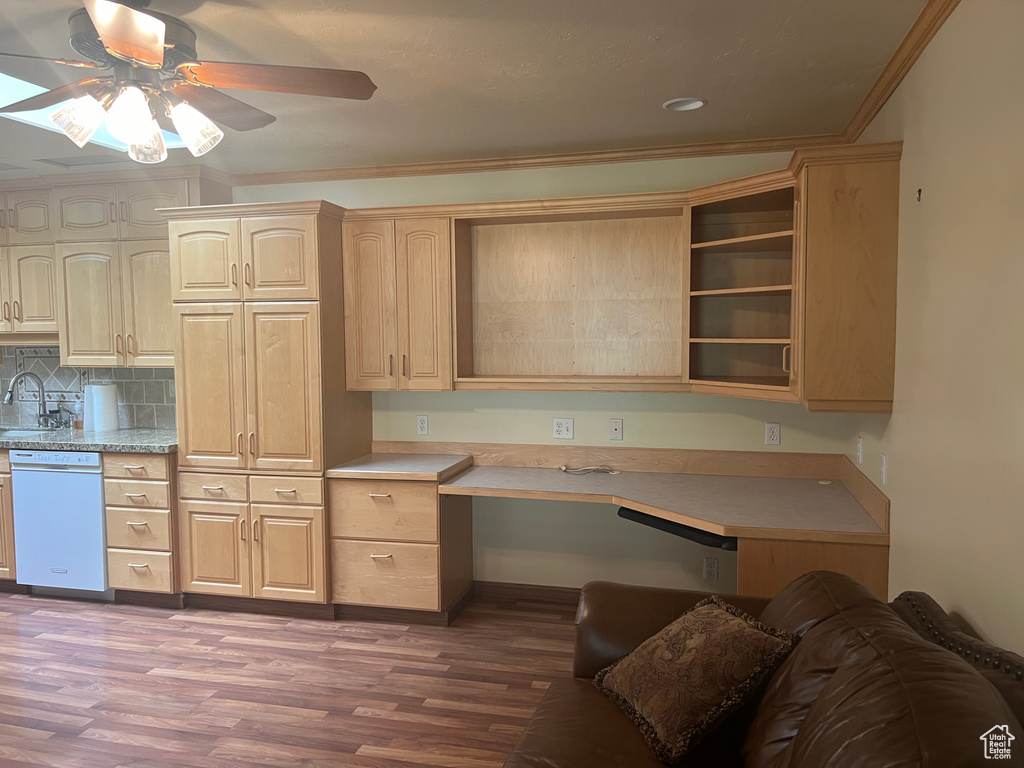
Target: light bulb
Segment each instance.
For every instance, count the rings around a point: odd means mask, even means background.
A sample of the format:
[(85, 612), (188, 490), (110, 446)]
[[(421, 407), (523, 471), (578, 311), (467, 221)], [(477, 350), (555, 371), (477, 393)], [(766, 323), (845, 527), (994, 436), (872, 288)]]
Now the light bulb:
[(205, 154), (216, 146), (224, 136), (223, 132), (203, 114), (185, 102), (180, 102), (170, 107), (169, 114), (177, 132), (193, 156), (198, 157)]
[(107, 112), (107, 128), (114, 138), (129, 145), (146, 143), (153, 136), (151, 126), (154, 120), (145, 94), (137, 86), (128, 86), (123, 89), (110, 106)]
[(150, 134), (144, 142), (129, 145), (128, 153), (132, 160), (140, 163), (149, 164), (159, 163), (167, 159), (167, 152), (162, 132), (155, 120), (151, 120)]
[(88, 142), (102, 123), (107, 114), (100, 103), (92, 95), (85, 95), (70, 101), (50, 115), (50, 120), (81, 149)]

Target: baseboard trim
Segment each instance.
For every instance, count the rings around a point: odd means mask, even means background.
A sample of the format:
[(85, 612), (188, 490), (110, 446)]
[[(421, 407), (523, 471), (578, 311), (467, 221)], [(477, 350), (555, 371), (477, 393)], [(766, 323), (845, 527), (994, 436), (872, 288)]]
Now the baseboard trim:
[(115, 590), (114, 603), (120, 604), (179, 610), (184, 609), (187, 604), (186, 594), (180, 593), (157, 593), (128, 590)]
[(285, 616), (294, 618), (334, 620), (334, 612), (332, 604), (318, 604), (273, 600), (188, 593), (185, 597), (185, 607), (191, 608)]
[(30, 594), (31, 588), (27, 585), (20, 584), (13, 580), (0, 580), (0, 592), (4, 593), (19, 594)]
[(474, 595), (476, 599), (490, 601), (552, 602), (573, 605), (578, 604), (581, 590), (577, 588), (524, 584), (476, 581)]

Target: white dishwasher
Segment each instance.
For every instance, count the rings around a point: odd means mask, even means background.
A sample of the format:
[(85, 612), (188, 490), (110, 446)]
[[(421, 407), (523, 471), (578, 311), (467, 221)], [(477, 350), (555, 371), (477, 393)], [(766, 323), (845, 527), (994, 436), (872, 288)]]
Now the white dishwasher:
[(100, 592), (107, 590), (106, 543), (104, 515), (104, 498), (101, 454), (93, 452), (11, 450), (16, 573), (18, 584)]

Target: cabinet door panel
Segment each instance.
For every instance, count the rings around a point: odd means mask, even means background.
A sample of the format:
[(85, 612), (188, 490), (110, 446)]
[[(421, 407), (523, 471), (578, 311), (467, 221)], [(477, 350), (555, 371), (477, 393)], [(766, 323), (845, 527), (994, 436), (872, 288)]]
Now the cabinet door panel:
[(58, 246), (60, 269), (58, 284), (58, 305), (61, 359), (63, 365), (80, 366), (121, 366), (125, 365), (119, 256), (116, 242), (64, 244)]
[(178, 460), (180, 467), (223, 469), (243, 469), (247, 466), (244, 439), (246, 420), (244, 391), (243, 336), (242, 305), (238, 303), (218, 304), (179, 304), (174, 306), (178, 384), (177, 415), (179, 449)]
[(13, 522), (13, 508), (11, 482), (11, 474), (1, 474), (0, 479), (0, 579), (16, 579)]
[(55, 236), (50, 190), (23, 190), (6, 192), (7, 204), (6, 222), (8, 227), (9, 244), (13, 245), (47, 243), (54, 243)]
[(11, 304), (10, 266), (10, 249), (6, 247), (0, 247), (0, 333), (9, 333), (13, 331), (13, 316)]
[(117, 186), (120, 239), (165, 238), (168, 232), (167, 221), (157, 210), (163, 208), (188, 206), (187, 182), (183, 180), (166, 180), (122, 183)]
[(14, 332), (35, 333), (55, 333), (58, 329), (57, 276), (57, 262), (53, 246), (45, 245), (19, 246), (10, 248), (10, 288), (11, 310), (10, 315)]
[(317, 472), (322, 470), (322, 421), (320, 396), (321, 368), (319, 350), (319, 314), (316, 302), (254, 303), (245, 303), (246, 349), (246, 383), (249, 420), (248, 448), (250, 469), (278, 471), (306, 471)]
[(318, 299), (316, 219), (312, 216), (247, 218), (241, 221), (244, 296), (247, 300)]
[(251, 596), (250, 530), (247, 504), (182, 501), (180, 505), (182, 591), (246, 597)]
[(172, 300), (177, 301), (241, 300), (240, 224), (237, 219), (225, 220), (193, 221), (171, 221), (169, 228), (169, 238), (171, 257)]
[(326, 602), (324, 507), (288, 506), (253, 504), (250, 509), (253, 523), (253, 597), (318, 602)]
[(397, 341), (395, 254), (395, 229), (393, 221), (366, 221), (362, 222), (344, 222), (343, 227), (343, 253), (345, 309), (345, 343), (347, 387), (351, 390), (386, 390), (399, 388), (396, 363)]
[(57, 188), (54, 194), (56, 211), (57, 241), (113, 240), (119, 238), (116, 191), (115, 185), (84, 185), (78, 186)]
[(411, 390), (452, 390), (451, 271), (450, 222), (445, 218), (422, 220), (396, 221), (398, 336), (400, 388)]
[(170, 257), (166, 241), (121, 242), (122, 285), (124, 306), (125, 339), (128, 364), (134, 367), (174, 367), (174, 330), (170, 284)]

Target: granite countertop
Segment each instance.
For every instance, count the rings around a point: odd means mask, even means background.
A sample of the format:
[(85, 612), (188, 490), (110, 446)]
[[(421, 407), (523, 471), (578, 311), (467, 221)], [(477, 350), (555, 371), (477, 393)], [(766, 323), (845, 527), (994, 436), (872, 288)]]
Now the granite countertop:
[(422, 454), (377, 453), (367, 455), (330, 469), (326, 473), (328, 478), (365, 479), (425, 480), (435, 482), (444, 481), (472, 465), (472, 456), (448, 454)]
[(0, 427), (0, 449), (90, 451), (118, 453), (171, 453), (177, 451), (177, 435), (175, 429), (150, 429), (134, 428), (100, 432), (75, 430), (65, 428), (53, 430), (34, 430), (18, 427)]

